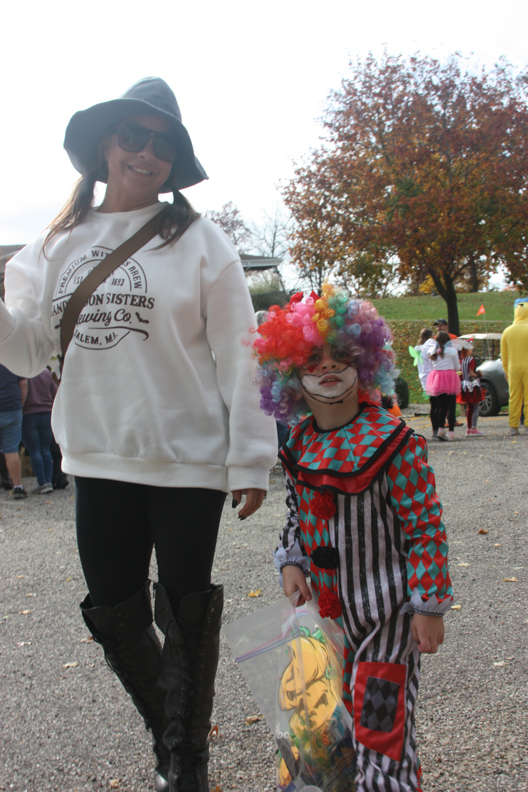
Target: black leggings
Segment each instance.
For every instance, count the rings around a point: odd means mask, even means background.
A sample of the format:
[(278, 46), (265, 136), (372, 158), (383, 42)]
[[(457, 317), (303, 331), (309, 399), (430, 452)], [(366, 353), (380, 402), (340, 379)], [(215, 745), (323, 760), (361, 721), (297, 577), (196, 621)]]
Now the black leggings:
[(76, 521), (79, 555), (93, 606), (115, 606), (129, 599), (143, 586), (149, 575), (149, 568), (153, 545), (156, 551), (159, 581), (167, 591), (173, 608), (176, 612), (181, 601), (186, 594), (209, 590), (219, 524), (226, 493), (210, 489), (157, 487), (110, 480), (76, 477)]
[(432, 426), (433, 432), (437, 432), (439, 425), (439, 402), (438, 397), (431, 396), (429, 397), (430, 405), (430, 419)]
[(443, 428), (444, 426), (446, 414), (448, 418), (449, 431), (454, 432), (456, 416), (456, 394), (444, 394), (438, 394), (439, 409), (438, 412), (439, 428)]

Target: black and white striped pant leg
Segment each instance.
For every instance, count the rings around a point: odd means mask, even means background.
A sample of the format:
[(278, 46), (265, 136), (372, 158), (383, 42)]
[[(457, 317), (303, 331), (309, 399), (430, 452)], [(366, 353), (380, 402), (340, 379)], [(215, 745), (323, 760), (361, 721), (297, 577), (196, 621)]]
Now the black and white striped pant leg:
[[(402, 623), (408, 621), (408, 617), (397, 616), (365, 638), (356, 654), (353, 667), (352, 682), (354, 713), (354, 741), (357, 754), (357, 792), (414, 792), (418, 790), (415, 726), (415, 708), (418, 691), (420, 667), (420, 655), (408, 631)], [(387, 653), (382, 650), (384, 646), (393, 649)], [(399, 642), (393, 640), (397, 636), (401, 638)]]

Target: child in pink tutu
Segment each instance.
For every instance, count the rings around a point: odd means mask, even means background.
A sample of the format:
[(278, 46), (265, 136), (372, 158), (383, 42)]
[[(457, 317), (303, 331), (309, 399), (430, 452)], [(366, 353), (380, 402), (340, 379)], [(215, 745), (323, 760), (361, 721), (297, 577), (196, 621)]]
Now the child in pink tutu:
[[(439, 427), (437, 435), (439, 440), (454, 440), (454, 434), (456, 401), (456, 396), (461, 392), (461, 385), (459, 373), (461, 367), (457, 350), (447, 332), (440, 332), (436, 337), (436, 344), (427, 349), (427, 353), (431, 359), (432, 369), (427, 378), (426, 387), (427, 395), (437, 397), (439, 405), (438, 419)], [(447, 435), (444, 426), (446, 414), (448, 418), (449, 431)]]

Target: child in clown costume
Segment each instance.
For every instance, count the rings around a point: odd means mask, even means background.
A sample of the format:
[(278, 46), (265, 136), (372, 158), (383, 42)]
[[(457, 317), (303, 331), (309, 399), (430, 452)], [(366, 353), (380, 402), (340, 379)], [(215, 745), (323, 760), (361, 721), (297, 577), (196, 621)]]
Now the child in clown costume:
[(414, 712), (417, 695), (421, 652), (435, 653), (444, 638), (443, 616), (453, 602), (447, 563), (447, 543), (432, 469), (428, 466), (426, 441), (379, 406), (380, 394), (393, 394), (394, 359), (389, 328), (370, 303), (352, 299), (325, 283), (322, 296), (296, 294), (285, 308), (271, 307), (268, 321), (259, 327), (254, 347), (258, 359), (262, 410), (294, 425), (280, 455), (285, 470), (289, 513), (274, 559), (287, 597), (299, 590), (301, 603), (313, 597), (305, 577), (309, 575), (321, 614), (339, 620), (344, 630), (343, 697), (354, 723), (354, 744), (357, 754), (357, 792), (414, 792), (421, 789), (415, 741)]

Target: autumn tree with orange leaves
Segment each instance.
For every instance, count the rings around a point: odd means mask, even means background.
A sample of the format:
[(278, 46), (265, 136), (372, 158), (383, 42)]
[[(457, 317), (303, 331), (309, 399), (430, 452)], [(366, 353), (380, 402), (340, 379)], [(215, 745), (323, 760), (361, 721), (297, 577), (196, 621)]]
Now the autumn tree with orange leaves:
[(528, 76), (514, 74), (511, 66), (501, 61), (491, 72), (463, 70), (463, 60), (457, 55), (442, 63), (427, 56), (397, 57), (385, 53), (379, 62), (371, 55), (350, 65), (351, 73), (331, 95), (323, 121), (327, 133), (319, 149), (312, 151), (282, 192), (295, 221), (290, 248), (293, 260), (303, 271), (334, 272), (358, 291), (378, 291), (395, 276), (418, 287), (429, 277), (446, 304), (450, 331), (459, 333), (456, 290), (477, 290), (500, 264), (504, 266), (510, 281), (520, 289), (528, 289)]

